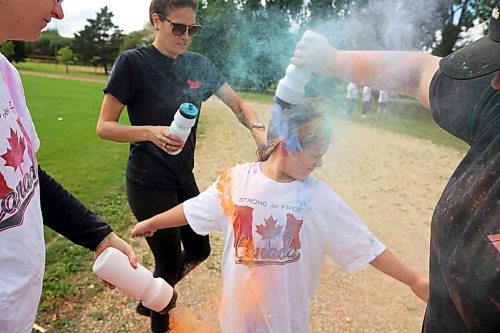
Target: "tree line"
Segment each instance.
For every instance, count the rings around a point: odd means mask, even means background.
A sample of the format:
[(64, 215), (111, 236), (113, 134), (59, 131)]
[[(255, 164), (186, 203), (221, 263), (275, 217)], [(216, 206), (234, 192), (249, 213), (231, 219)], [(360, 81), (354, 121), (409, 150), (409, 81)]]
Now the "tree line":
[[(231, 84), (240, 89), (266, 90), (281, 78), (297, 41), (305, 30), (310, 28), (326, 36), (333, 44), (342, 49), (377, 49), (428, 50), (439, 56), (445, 56), (461, 46), (464, 42), (466, 32), (478, 22), (488, 21), (494, 0), (425, 0), (415, 1), (393, 0), (306, 0), (206, 0), (201, 2), (197, 20), (204, 26), (202, 32), (193, 40), (190, 49), (206, 56), (224, 73)], [(52, 57), (67, 65), (71, 63), (86, 65), (100, 66), (108, 73), (117, 55), (122, 51), (151, 43), (155, 33), (150, 25), (125, 35), (113, 22), (113, 13), (105, 6), (91, 19), (87, 19), (87, 25), (71, 38), (62, 37), (56, 30), (44, 31), (39, 41), (31, 43), (9, 41), (0, 46), (0, 51), (10, 60), (16, 62), (22, 61), (29, 55)]]

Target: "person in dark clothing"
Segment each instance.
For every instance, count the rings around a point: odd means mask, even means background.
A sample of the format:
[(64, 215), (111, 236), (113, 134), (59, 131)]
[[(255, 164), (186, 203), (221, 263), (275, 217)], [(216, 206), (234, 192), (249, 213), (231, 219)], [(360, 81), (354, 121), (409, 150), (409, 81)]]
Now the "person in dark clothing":
[[(107, 247), (115, 247), (127, 255), (132, 266), (137, 268), (137, 258), (130, 245), (113, 233), (111, 227), (87, 208), (42, 169), (38, 163), (36, 154), (40, 146), (40, 142), (24, 97), (24, 91), (18, 70), (0, 53), (0, 106), (2, 113), (0, 124), (0, 311), (0, 332), (31, 333), (33, 327), (42, 290), (45, 262), (44, 225), (63, 235), (73, 242), (95, 252), (96, 257)], [(61, 5), (62, 0), (7, 0), (0, 2), (0, 45), (8, 40), (35, 41), (39, 39), (41, 31), (51, 19), (62, 19), (64, 15)]]
[(423, 332), (500, 332), (500, 1), (497, 0), (491, 16), (488, 35), (453, 53), (442, 59), (425, 53), (405, 52), (372, 52), (340, 51), (328, 44), (313, 40), (304, 39), (299, 42), (291, 62), (298, 66), (305, 66), (318, 75), (331, 75), (345, 80), (415, 97), (424, 106), (430, 109), (435, 120), (440, 127), (469, 144), (470, 149), (449, 180), (437, 204), (432, 218), (430, 248), (430, 296), (422, 328)]
[[(265, 145), (265, 129), (251, 108), (230, 87), (223, 76), (207, 58), (197, 53), (186, 51), (193, 37), (200, 32), (201, 26), (196, 22), (197, 0), (153, 0), (150, 5), (149, 18), (155, 30), (155, 37), (152, 44), (123, 52), (117, 59), (112, 69), (105, 93), (97, 126), (97, 133), (103, 139), (131, 143), (126, 172), (127, 195), (132, 212), (139, 221), (149, 218), (199, 194), (193, 171), (197, 121), (185, 143), (168, 131), (175, 113), (182, 103), (191, 103), (200, 110), (202, 103), (214, 94), (229, 106), (239, 120), (252, 134), (257, 145)], [(164, 278), (172, 287), (191, 270), (209, 256), (210, 248), (208, 236), (198, 236), (188, 225), (179, 228), (164, 230), (146, 239), (155, 259), (154, 276)], [(169, 328), (169, 316), (151, 312), (139, 304), (136, 312), (151, 316), (151, 328), (153, 332), (166, 332)], [(131, 126), (122, 125), (117, 122), (126, 105)], [(180, 153), (176, 155), (170, 154), (180, 149)]]

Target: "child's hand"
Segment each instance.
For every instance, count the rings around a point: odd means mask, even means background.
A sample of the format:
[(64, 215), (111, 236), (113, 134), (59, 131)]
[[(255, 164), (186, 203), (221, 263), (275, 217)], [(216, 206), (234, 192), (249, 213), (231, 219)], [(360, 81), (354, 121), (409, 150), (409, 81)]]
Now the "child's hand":
[(149, 237), (153, 235), (156, 231), (157, 229), (150, 226), (150, 225), (149, 221), (144, 221), (136, 224), (136, 225), (132, 231), (131, 235), (133, 236), (131, 237), (141, 237), (141, 236), (145, 237)]
[(417, 278), (414, 283), (410, 285), (410, 287), (416, 296), (423, 300), (423, 301), (427, 303), (429, 299), (429, 282), (428, 278), (423, 277), (419, 276), (418, 280)]

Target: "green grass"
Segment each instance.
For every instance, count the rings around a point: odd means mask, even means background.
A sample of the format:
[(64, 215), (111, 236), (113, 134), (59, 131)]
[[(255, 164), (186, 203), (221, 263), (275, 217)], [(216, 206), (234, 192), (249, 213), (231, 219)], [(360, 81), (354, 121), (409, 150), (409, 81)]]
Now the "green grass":
[(66, 66), (62, 64), (40, 63), (32, 62), (19, 62), (15, 64), (16, 68), (21, 71), (33, 71), (35, 72), (53, 75), (61, 75), (70, 78), (93, 80), (101, 82), (106, 82), (108, 76), (104, 73), (104, 69), (101, 67), (92, 67), (76, 65), (68, 65), (69, 71), (70, 72), (66, 73)]
[(86, 202), (94, 202), (102, 196), (104, 191), (111, 189), (123, 181), (123, 172), (126, 161), (128, 149), (128, 144), (119, 144), (99, 139), (96, 134), (95, 129), (103, 96), (102, 85), (93, 83), (36, 76), (22, 75), (28, 104), (40, 138), (41, 146), (37, 155), (40, 165), (53, 176), (59, 180), (81, 199)]
[(274, 103), (274, 94), (272, 93), (259, 93), (248, 91), (239, 91), (238, 94), (242, 99), (247, 100), (257, 101), (267, 103)]

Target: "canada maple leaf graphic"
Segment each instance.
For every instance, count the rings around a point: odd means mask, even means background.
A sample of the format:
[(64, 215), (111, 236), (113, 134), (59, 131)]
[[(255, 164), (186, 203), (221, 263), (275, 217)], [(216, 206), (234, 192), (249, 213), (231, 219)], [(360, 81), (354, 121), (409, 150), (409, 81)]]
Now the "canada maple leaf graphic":
[(201, 87), (202, 83), (202, 81), (193, 81), (189, 79), (187, 82), (189, 86), (189, 89), (199, 89)]
[(245, 245), (248, 248), (254, 248), (253, 242), (252, 231), (252, 214), (254, 209), (251, 207), (234, 205), (235, 210), (234, 215), (235, 216), (233, 226), (235, 236), (234, 245), (235, 247), (242, 236), (246, 236), (247, 242)]
[(0, 199), (3, 199), (8, 193), (12, 192), (12, 190), (8, 185), (5, 180), (4, 176), (0, 172)]
[(299, 233), (303, 223), (303, 220), (299, 220), (293, 215), (289, 213), (287, 215), (287, 220), (285, 230), (283, 235), (283, 239), (286, 243), (290, 238), (290, 247), (296, 249), (300, 249), (301, 245)]
[[(8, 193), (12, 192), (12, 190), (8, 185), (5, 180), (4, 176), (0, 172), (0, 199), (3, 199)], [(6, 214), (4, 210), (2, 210), (2, 212), (0, 214), (0, 222)]]
[(20, 129), (24, 136), (24, 137), (28, 144), (27, 146), (28, 150), (28, 155), (32, 162), (34, 163), (35, 159), (34, 160), (33, 146), (29, 137), (22, 123), (19, 118), (16, 121)]
[(0, 156), (6, 161), (5, 165), (8, 166), (13, 167), (15, 172), (24, 161), (25, 142), (24, 139), (18, 137), (16, 132), (11, 128), (10, 131), (10, 136), (8, 139), (9, 145), (10, 143), (11, 148), (7, 148), (7, 152)]
[(277, 220), (273, 219), (272, 214), (269, 218), (264, 220), (266, 224), (261, 224), (256, 226), (256, 232), (261, 235), (263, 240), (269, 240), (269, 241), (274, 239), (281, 233), (282, 227), (283, 226), (280, 226), (276, 227), (276, 224)]

